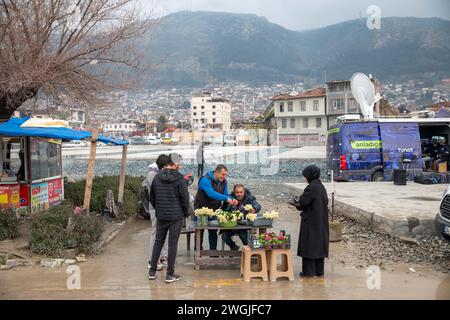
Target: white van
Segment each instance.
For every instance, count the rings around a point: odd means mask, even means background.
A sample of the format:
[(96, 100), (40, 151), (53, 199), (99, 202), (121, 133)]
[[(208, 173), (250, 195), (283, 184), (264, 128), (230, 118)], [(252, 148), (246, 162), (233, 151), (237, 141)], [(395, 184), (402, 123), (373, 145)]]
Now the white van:
[(439, 211), (435, 219), (435, 225), (437, 234), (444, 240), (450, 243), (450, 187), (449, 185), (443, 195), (441, 202)]
[(236, 136), (234, 135), (225, 135), (224, 139), (224, 143), (225, 145), (229, 145), (236, 146), (237, 144)]

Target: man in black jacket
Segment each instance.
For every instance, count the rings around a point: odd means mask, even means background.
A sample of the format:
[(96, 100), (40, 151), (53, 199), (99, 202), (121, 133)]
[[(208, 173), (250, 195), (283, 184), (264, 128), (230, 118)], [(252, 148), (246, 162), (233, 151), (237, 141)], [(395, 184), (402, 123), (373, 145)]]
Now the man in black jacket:
[(157, 263), (168, 231), (169, 234), (168, 247), (168, 262), (167, 273), (165, 282), (170, 283), (179, 280), (180, 277), (174, 273), (174, 269), (179, 236), (183, 225), (183, 219), (191, 214), (189, 199), (188, 185), (182, 174), (178, 170), (179, 164), (175, 163), (169, 156), (168, 163), (165, 169), (161, 170), (154, 179), (151, 188), (150, 197), (150, 201), (155, 210), (157, 220), (156, 229), (156, 237), (151, 259), (151, 266), (149, 272), (149, 279), (153, 281), (156, 277)]
[[(252, 194), (250, 190), (245, 188), (243, 184), (236, 184), (233, 189), (233, 191), (229, 196), (237, 200), (237, 205), (230, 205), (226, 202), (223, 206), (223, 210), (228, 211), (239, 211), (246, 214), (245, 205), (251, 205), (252, 209), (248, 213), (258, 213), (261, 209), (261, 205), (257, 202), (255, 197)], [(230, 248), (230, 249), (235, 251), (239, 250), (239, 246), (232, 240), (232, 237), (237, 234), (240, 238), (244, 246), (248, 244), (248, 230), (227, 230), (222, 232), (222, 237), (224, 241)]]

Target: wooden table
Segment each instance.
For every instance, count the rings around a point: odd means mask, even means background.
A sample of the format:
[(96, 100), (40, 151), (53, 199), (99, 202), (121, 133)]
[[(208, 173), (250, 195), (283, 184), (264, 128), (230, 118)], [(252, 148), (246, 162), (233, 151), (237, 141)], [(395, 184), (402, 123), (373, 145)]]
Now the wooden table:
[(197, 226), (196, 222), (193, 222), (192, 228), (195, 229), (196, 252), (195, 255), (195, 266), (196, 270), (200, 270), (200, 266), (203, 265), (211, 266), (212, 265), (225, 265), (236, 264), (240, 265), (241, 261), (241, 251), (223, 250), (201, 250), (201, 242), (200, 244), (201, 236), (201, 232), (204, 230), (220, 230), (227, 231), (252, 230), (252, 231), (256, 230), (260, 234), (266, 232), (267, 228), (271, 228), (271, 226), (256, 227), (249, 225), (238, 225), (232, 228), (224, 228), (217, 225), (204, 227)]

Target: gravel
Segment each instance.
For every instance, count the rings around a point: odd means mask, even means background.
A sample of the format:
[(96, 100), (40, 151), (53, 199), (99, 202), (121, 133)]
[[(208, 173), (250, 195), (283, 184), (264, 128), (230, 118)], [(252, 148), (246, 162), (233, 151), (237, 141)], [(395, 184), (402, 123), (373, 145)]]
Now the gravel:
[[(326, 164), (324, 160), (311, 161), (307, 160), (283, 160), (278, 163), (278, 169), (274, 175), (263, 175), (261, 171), (262, 166), (268, 168), (269, 164), (265, 165), (255, 164), (239, 164), (225, 163), (229, 169), (230, 180), (238, 180), (245, 183), (250, 183), (255, 180), (260, 181), (277, 183), (284, 182), (297, 182), (300, 178), (301, 172), (307, 165), (314, 164), (320, 167), (322, 172), (325, 172), (325, 168)], [(72, 179), (84, 179), (87, 171), (87, 160), (65, 160), (63, 166), (64, 175)], [(116, 175), (120, 175), (120, 161), (112, 160), (104, 160), (102, 159), (95, 162), (95, 176)], [(134, 176), (146, 176), (149, 164), (153, 161), (145, 160), (135, 161), (127, 161), (127, 175)], [(196, 176), (197, 170), (197, 164), (185, 163), (183, 167), (182, 171), (186, 173), (191, 172)], [(209, 163), (205, 165), (205, 171), (214, 169), (218, 163)]]
[(344, 217), (339, 218), (343, 225), (343, 241), (349, 244), (357, 244), (354, 247), (357, 255), (369, 265), (378, 265), (390, 263), (404, 263), (412, 265), (417, 264), (426, 265), (431, 267), (436, 270), (446, 273), (450, 272), (450, 244), (441, 240), (435, 236), (418, 236), (414, 237), (416, 244), (412, 242), (371, 230), (369, 227), (359, 224), (352, 220)]
[[(420, 235), (401, 240), (402, 239), (393, 236), (375, 231), (368, 227), (358, 223), (348, 218), (340, 216), (339, 219), (343, 225), (343, 240), (348, 256), (354, 257), (359, 260), (357, 267), (366, 267), (370, 265), (377, 265), (382, 268), (390, 264), (397, 264), (422, 265), (430, 267), (434, 270), (445, 273), (450, 273), (450, 244), (440, 239), (436, 236), (424, 236)], [(275, 197), (273, 202), (282, 201), (286, 201), (292, 199), (291, 194), (281, 194), (274, 189), (273, 185), (257, 183), (252, 186), (253, 192), (259, 194), (266, 194)], [(346, 264), (349, 262), (345, 257), (336, 257), (341, 263)]]

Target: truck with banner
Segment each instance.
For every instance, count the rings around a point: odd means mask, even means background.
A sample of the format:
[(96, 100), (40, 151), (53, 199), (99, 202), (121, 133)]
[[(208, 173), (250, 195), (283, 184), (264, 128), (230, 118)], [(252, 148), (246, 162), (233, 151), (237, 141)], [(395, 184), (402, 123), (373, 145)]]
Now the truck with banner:
[(358, 180), (369, 181), (389, 181), (393, 179), (393, 170), (398, 169), (403, 169), (407, 168), (409, 173), (414, 176), (420, 175), (425, 167), (424, 158), (422, 154), (422, 148), (430, 144), (433, 137), (443, 137), (447, 144), (450, 133), (450, 119), (439, 118), (425, 119), (374, 119), (366, 121), (356, 121), (339, 123), (332, 126), (329, 131), (327, 141), (327, 169), (332, 170), (335, 181), (354, 181)]

